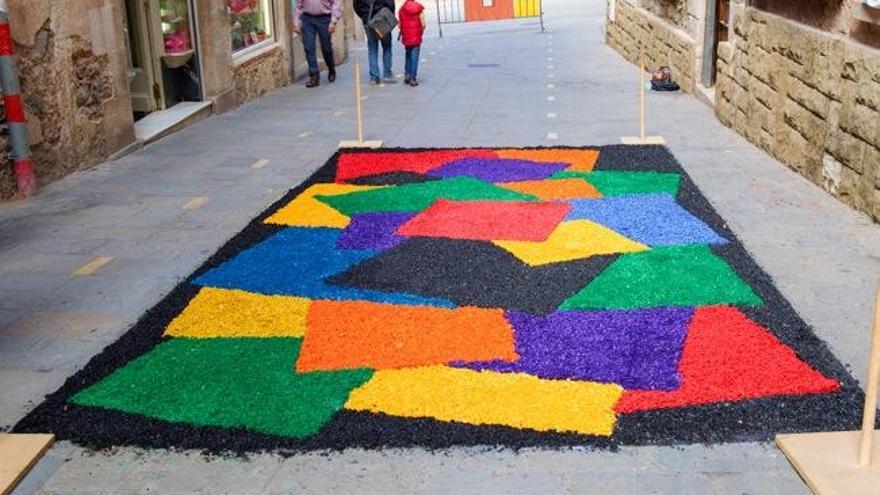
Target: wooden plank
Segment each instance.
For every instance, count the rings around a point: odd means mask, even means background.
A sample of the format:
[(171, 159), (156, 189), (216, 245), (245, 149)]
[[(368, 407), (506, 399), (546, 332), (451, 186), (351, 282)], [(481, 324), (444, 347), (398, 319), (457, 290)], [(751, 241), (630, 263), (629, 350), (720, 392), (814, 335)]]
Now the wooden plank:
[(627, 145), (665, 145), (666, 143), (665, 139), (661, 136), (645, 136), (644, 138), (637, 136), (633, 136), (629, 137), (621, 137), (621, 143)]
[(859, 462), (862, 467), (869, 466), (872, 455), (872, 451), (879, 442), (873, 440), (878, 402), (878, 389), (880, 389), (880, 286), (876, 295), (872, 340), (866, 389), (866, 395), (864, 407), (862, 429), (863, 434), (860, 443)]
[(54, 441), (54, 435), (50, 434), (0, 434), (0, 495), (8, 495), (43, 455)]
[[(776, 443), (813, 492), (818, 495), (876, 495), (880, 486), (880, 455), (875, 451), (871, 467), (860, 467), (858, 461), (859, 442), (861, 435), (861, 431), (848, 431), (846, 432), (828, 432), (797, 434), (781, 434), (776, 436)], [(874, 431), (874, 443), (880, 442), (880, 431)]]

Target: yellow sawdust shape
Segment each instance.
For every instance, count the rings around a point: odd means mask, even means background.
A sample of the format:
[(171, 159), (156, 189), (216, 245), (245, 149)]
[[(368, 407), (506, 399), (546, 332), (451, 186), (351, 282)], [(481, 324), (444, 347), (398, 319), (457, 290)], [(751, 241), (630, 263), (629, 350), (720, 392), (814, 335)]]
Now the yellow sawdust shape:
[(601, 193), (592, 185), (581, 179), (560, 179), (558, 180), (533, 180), (516, 182), (512, 182), (497, 184), (505, 188), (535, 196), (543, 200), (562, 200), (584, 198), (598, 198), (602, 197)]
[(199, 338), (274, 337), (300, 337), (304, 335), (306, 327), (306, 318), (311, 300), (306, 298), (257, 294), (238, 290), (211, 288), (202, 288), (180, 315), (171, 322), (165, 331), (165, 335), (176, 337)]
[(367, 186), (327, 183), (312, 185), (286, 205), (278, 210), (265, 220), (265, 223), (305, 227), (321, 227), (344, 228), (350, 224), (350, 218), (328, 205), (316, 199), (315, 195), (335, 195), (377, 188), (381, 186)]
[(591, 256), (616, 253), (628, 253), (649, 250), (648, 246), (634, 241), (614, 231), (593, 222), (585, 220), (575, 220), (560, 223), (545, 241), (539, 242), (511, 241), (493, 241), (494, 244), (509, 252), (528, 265), (535, 266), (586, 258)]
[(582, 381), (548, 380), (521, 373), (503, 373), (451, 368), (443, 365), (416, 368), (376, 371), (369, 381), (352, 392), (345, 407), (349, 410), (374, 412), (403, 417), (429, 417), (444, 421), (455, 421), (478, 425), (498, 425), (542, 431), (575, 432), (584, 434), (608, 436), (613, 432), (616, 416), (613, 408), (624, 390), (618, 385)]
[(568, 163), (571, 165), (565, 170), (587, 172), (592, 171), (599, 156), (599, 150), (568, 149), (560, 148), (550, 148), (546, 149), (506, 149), (496, 150), (496, 154), (501, 158), (507, 158), (527, 160), (542, 162), (559, 162)]

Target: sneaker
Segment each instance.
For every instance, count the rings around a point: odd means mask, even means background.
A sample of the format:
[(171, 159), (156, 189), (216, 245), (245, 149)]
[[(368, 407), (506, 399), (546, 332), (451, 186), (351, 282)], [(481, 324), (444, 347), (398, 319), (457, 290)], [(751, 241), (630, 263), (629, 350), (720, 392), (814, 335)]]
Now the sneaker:
[(310, 75), (309, 78), (308, 83), (307, 81), (306, 86), (307, 88), (311, 88), (319, 86), (319, 76), (317, 75)]
[(335, 82), (336, 78), (336, 73), (335, 69), (330, 69), (328, 73), (328, 82), (333, 83)]
[(411, 78), (408, 84), (412, 87), (416, 87), (419, 86), (419, 83), (416, 77), (412, 77), (414, 78)]
[(408, 85), (410, 84), (411, 78), (408, 76), (407, 75), (404, 79), (404, 83)]
[(381, 82), (380, 78), (376, 77), (370, 79), (370, 84), (375, 85), (379, 85)]

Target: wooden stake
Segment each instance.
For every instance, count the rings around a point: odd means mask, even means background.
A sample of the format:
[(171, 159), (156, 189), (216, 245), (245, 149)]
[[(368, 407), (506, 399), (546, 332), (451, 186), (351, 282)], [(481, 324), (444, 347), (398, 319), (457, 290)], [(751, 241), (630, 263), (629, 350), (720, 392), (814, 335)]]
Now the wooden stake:
[(54, 440), (54, 434), (7, 434), (0, 434), (0, 494), (6, 495), (12, 492), (15, 487), (50, 447)]
[(640, 138), (643, 142), (645, 139), (645, 126), (646, 112), (645, 91), (644, 74), (645, 70), (644, 57), (644, 53), (640, 50), (639, 61), (639, 78), (640, 104)]
[(364, 139), (363, 132), (362, 100), (361, 87), (361, 73), (359, 60), (355, 60), (354, 68), (355, 72), (355, 91), (356, 99), (357, 121), (357, 126), (358, 142), (362, 143)]
[(825, 432), (794, 434), (780, 434), (776, 436), (776, 443), (814, 493), (818, 495), (845, 494), (876, 494), (880, 485), (880, 456), (873, 448), (874, 444), (880, 444), (880, 430), (874, 430), (880, 383), (880, 286), (878, 288), (871, 339), (869, 362), (862, 427), (860, 431)]
[(646, 95), (644, 75), (645, 69), (644, 52), (640, 49), (639, 56), (639, 70), (638, 74), (639, 92), (639, 135), (635, 136), (621, 137), (621, 143), (629, 145), (645, 145), (650, 144), (665, 145), (667, 141), (661, 136), (646, 136)]
[(861, 467), (867, 467), (871, 464), (875, 422), (878, 403), (878, 388), (880, 388), (880, 286), (876, 298), (871, 344), (864, 410), (859, 452), (859, 463)]
[(364, 141), (363, 119), (362, 100), (361, 78), (360, 61), (356, 59), (354, 63), (355, 79), (355, 93), (357, 121), (357, 141), (347, 140), (341, 141), (338, 148), (380, 148), (384, 144), (380, 141)]

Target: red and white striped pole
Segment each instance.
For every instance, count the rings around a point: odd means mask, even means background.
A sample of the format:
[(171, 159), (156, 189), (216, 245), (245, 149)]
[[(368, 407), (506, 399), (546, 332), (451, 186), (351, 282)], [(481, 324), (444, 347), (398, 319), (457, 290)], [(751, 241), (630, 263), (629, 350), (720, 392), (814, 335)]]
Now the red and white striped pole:
[(6, 0), (0, 0), (0, 88), (2, 88), (6, 117), (9, 129), (9, 142), (12, 149), (17, 187), (19, 195), (23, 197), (31, 196), (36, 191), (36, 184), (33, 161), (30, 154), (27, 137), (26, 122), (15, 58), (14, 44), (11, 33)]

